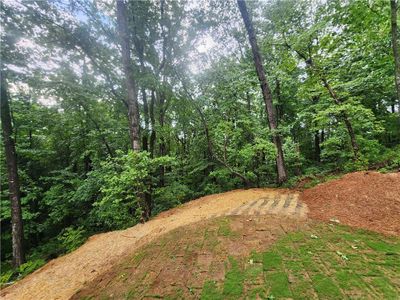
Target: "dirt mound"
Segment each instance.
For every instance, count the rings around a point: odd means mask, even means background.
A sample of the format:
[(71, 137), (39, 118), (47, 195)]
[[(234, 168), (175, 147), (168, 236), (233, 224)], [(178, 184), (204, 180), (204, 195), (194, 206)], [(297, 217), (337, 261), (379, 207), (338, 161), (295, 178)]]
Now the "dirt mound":
[(309, 217), (314, 219), (328, 221), (336, 218), (341, 223), (355, 227), (367, 229), (386, 234), (400, 236), (400, 173), (383, 174), (375, 172), (356, 172), (344, 176), (340, 179), (321, 184), (313, 188), (304, 191), (300, 198), (309, 208)]
[[(160, 238), (138, 249), (129, 257), (115, 266), (111, 270), (87, 285), (71, 298), (74, 299), (200, 299), (202, 290), (205, 282), (210, 280), (222, 283), (226, 275), (227, 263), (229, 257), (241, 262), (253, 252), (258, 251), (264, 251), (273, 244), (281, 237), (290, 232), (306, 229), (310, 228), (305, 219), (299, 219), (282, 216), (272, 215), (267, 217), (259, 215), (255, 216), (247, 216), (238, 215), (217, 218), (192, 224), (187, 226), (178, 228), (164, 235)], [(245, 287), (249, 290), (257, 283)]]
[[(0, 295), (2, 299), (68, 299), (80, 289), (96, 278), (100, 277), (111, 268), (125, 258), (135, 252), (135, 250), (162, 235), (179, 227), (211, 218), (218, 214), (223, 214), (242, 207), (246, 204), (262, 198), (277, 199), (283, 194), (294, 194), (295, 199), (298, 194), (285, 190), (263, 189), (250, 189), (248, 190), (238, 190), (207, 196), (188, 203), (158, 216), (145, 224), (139, 224), (125, 230), (110, 232), (93, 236), (82, 246), (73, 252), (51, 261), (43, 267), (11, 286), (1, 291)], [(275, 200), (271, 203), (276, 203), (277, 209), (280, 202)]]

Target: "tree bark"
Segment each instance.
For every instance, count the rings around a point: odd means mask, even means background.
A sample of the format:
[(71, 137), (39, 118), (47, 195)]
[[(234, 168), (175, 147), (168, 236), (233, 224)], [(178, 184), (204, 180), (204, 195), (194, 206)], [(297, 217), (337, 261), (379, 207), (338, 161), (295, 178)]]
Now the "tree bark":
[(125, 81), (127, 92), (128, 114), (129, 126), (132, 150), (136, 152), (140, 151), (140, 130), (139, 123), (140, 125), (139, 107), (137, 99), (137, 93), (135, 80), (133, 72), (131, 57), (131, 49), (127, 18), (126, 14), (127, 10), (126, 3), (122, 0), (117, 0), (116, 4), (117, 8), (117, 20), (120, 39), (123, 69), (125, 77)]
[(395, 0), (391, 0), (391, 33), (392, 47), (395, 65), (395, 81), (397, 101), (399, 105), (399, 114), (400, 112), (400, 58), (398, 46), (398, 31), (397, 20), (398, 2)]
[(155, 119), (154, 111), (156, 99), (155, 93), (153, 90), (151, 94), (150, 111), (149, 109), (151, 127), (150, 144), (149, 146), (151, 158), (155, 157), (154, 156), (155, 144), (156, 138)]
[(147, 97), (145, 88), (142, 88), (141, 93), (142, 93), (143, 107), (144, 116), (145, 124), (145, 129), (143, 135), (142, 142), (142, 146), (144, 151), (148, 151), (148, 141), (149, 123), (149, 111)]
[[(126, 86), (127, 92), (128, 114), (132, 151), (137, 152), (141, 151), (140, 142), (140, 123), (139, 106), (137, 96), (136, 84), (133, 71), (131, 57), (131, 47), (127, 16), (127, 6), (124, 0), (117, 0), (116, 4), (117, 8), (117, 21), (120, 38), (123, 69), (125, 76)], [(147, 202), (146, 195), (142, 192), (139, 196), (139, 205), (142, 210), (141, 222), (143, 223), (149, 219), (150, 215), (150, 208)]]
[(6, 160), (8, 177), (9, 193), (11, 204), (12, 245), (13, 261), (13, 266), (18, 267), (25, 262), (25, 259), (23, 243), (23, 228), (22, 213), (20, 197), (20, 190), (18, 174), (16, 151), (14, 141), (12, 138), (12, 128), (9, 104), (9, 97), (7, 89), (7, 85), (5, 76), (5, 72), (2, 71), (0, 76), (1, 78), (1, 118), (2, 128), (5, 150), (5, 156)]
[[(142, 148), (144, 151), (148, 151), (148, 146), (149, 124), (149, 110), (146, 91), (146, 88), (143, 82), (141, 84), (141, 90), (143, 105), (143, 112), (145, 125), (144, 132), (142, 132)], [(146, 69), (144, 63), (144, 44), (143, 40), (137, 38), (135, 43), (135, 47), (139, 58), (141, 72), (141, 76), (144, 78), (146, 74)]]
[[(165, 156), (166, 154), (166, 146), (163, 128), (165, 123), (165, 93), (161, 91), (158, 98), (159, 98), (158, 104), (159, 108), (159, 123), (161, 131), (161, 134), (159, 138), (159, 155), (161, 156)], [(159, 173), (159, 184), (162, 188), (165, 184), (165, 170), (164, 166), (160, 166)]]
[(278, 102), (277, 107), (276, 105), (277, 123), (279, 124), (280, 121), (283, 117), (283, 104), (281, 94), (281, 85), (279, 79), (276, 79), (276, 95)]
[(284, 161), (284, 157), (282, 147), (282, 141), (281, 137), (277, 132), (277, 123), (276, 116), (272, 100), (272, 96), (270, 88), (266, 79), (264, 67), (263, 68), (261, 55), (258, 47), (255, 33), (251, 19), (247, 10), (246, 3), (244, 0), (237, 0), (237, 3), (246, 28), (253, 55), (253, 59), (260, 84), (265, 105), (266, 113), (268, 117), (269, 126), (272, 132), (273, 136), (273, 141), (277, 150), (276, 164), (277, 168), (278, 178), (278, 183), (281, 184), (287, 180), (287, 174)]
[(318, 162), (322, 161), (321, 160), (321, 158), (320, 137), (318, 129), (314, 134), (314, 148), (315, 160)]

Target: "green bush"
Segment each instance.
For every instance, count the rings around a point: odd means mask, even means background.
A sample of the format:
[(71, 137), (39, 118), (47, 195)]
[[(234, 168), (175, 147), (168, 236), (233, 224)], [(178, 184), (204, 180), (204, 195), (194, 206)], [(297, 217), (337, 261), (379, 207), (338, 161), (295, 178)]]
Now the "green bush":
[(178, 182), (174, 182), (169, 185), (161, 188), (157, 188), (154, 192), (154, 205), (153, 214), (156, 214), (160, 212), (177, 206), (181, 204), (185, 201), (191, 198), (192, 194), (193, 194), (189, 187), (185, 185)]
[(66, 253), (68, 253), (74, 250), (84, 243), (86, 239), (86, 233), (82, 226), (75, 228), (71, 226), (66, 228), (61, 232), (57, 238)]
[(24, 277), (31, 273), (45, 264), (45, 260), (43, 259), (35, 259), (33, 260), (29, 260), (25, 263), (15, 269), (9, 269), (5, 272), (2, 272), (0, 280), (0, 284), (3, 285)]
[(130, 151), (127, 155), (119, 152), (117, 157), (108, 160), (102, 163), (101, 167), (91, 173), (88, 177), (94, 177), (101, 183), (100, 192), (93, 204), (90, 216), (95, 226), (99, 226), (107, 230), (114, 229), (119, 229), (128, 227), (139, 222), (142, 210), (140, 201), (142, 196), (152, 190), (152, 185), (155, 180), (153, 176), (161, 166), (170, 167), (174, 164), (174, 160), (169, 157), (162, 157), (151, 159), (149, 153), (145, 152), (138, 153)]

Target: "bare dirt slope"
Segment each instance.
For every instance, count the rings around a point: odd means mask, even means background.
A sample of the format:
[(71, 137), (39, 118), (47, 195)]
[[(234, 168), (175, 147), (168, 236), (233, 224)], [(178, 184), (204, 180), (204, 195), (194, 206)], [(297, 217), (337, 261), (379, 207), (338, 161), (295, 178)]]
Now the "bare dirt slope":
[[(400, 235), (400, 173), (384, 174), (373, 172), (356, 172), (345, 176), (338, 180), (334, 180), (304, 191), (299, 200), (299, 193), (287, 190), (261, 189), (237, 190), (221, 194), (207, 196), (187, 203), (182, 206), (163, 213), (145, 224), (140, 224), (125, 230), (106, 233), (93, 236), (82, 246), (73, 252), (50, 262), (40, 269), (13, 285), (0, 292), (1, 299), (69, 299), (83, 289), (103, 277), (117, 264), (136, 253), (138, 248), (148, 244), (165, 233), (195, 223), (222, 216), (253, 216), (244, 219), (256, 219), (264, 215), (282, 215), (287, 217), (278, 219), (286, 224), (285, 218), (294, 218), (299, 221), (303, 221), (308, 217), (318, 220), (328, 221), (335, 219), (347, 225), (368, 229), (387, 234)], [(273, 225), (272, 217), (263, 218)], [(234, 251), (239, 245), (233, 245), (229, 251)]]
[(114, 265), (133, 253), (136, 249), (163, 234), (179, 227), (220, 215), (241, 214), (262, 214), (266, 213), (290, 215), (301, 218), (306, 216), (307, 208), (298, 201), (298, 194), (287, 190), (259, 189), (252, 189), (248, 190), (237, 190), (221, 194), (206, 196), (164, 213), (144, 224), (139, 224), (129, 229), (101, 234), (93, 236), (82, 246), (75, 251), (69, 254), (51, 261), (43, 267), (15, 284), (1, 291), (1, 299), (68, 299), (86, 285), (109, 270)]
[(330, 181), (316, 186), (303, 192), (300, 198), (309, 207), (309, 217), (318, 220), (328, 221), (332, 219), (338, 220), (341, 223), (355, 227), (367, 229), (386, 234), (400, 236), (400, 172), (396, 173), (383, 174), (376, 172), (356, 172), (348, 174), (337, 180)]

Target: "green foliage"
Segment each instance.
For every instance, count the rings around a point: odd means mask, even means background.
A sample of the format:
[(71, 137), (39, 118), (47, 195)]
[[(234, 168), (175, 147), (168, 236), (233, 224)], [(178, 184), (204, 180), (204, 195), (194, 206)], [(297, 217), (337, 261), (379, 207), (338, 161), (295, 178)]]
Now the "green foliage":
[(193, 193), (187, 185), (174, 181), (167, 186), (154, 189), (154, 214), (157, 214), (159, 212), (164, 211), (177, 206), (192, 198)]
[(68, 227), (64, 229), (63, 230), (58, 236), (57, 238), (66, 253), (68, 253), (74, 250), (84, 243), (86, 239), (86, 234), (84, 229), (83, 226), (81, 226), (76, 228), (72, 227)]
[[(143, 208), (141, 202), (145, 193), (149, 193), (152, 189), (153, 175), (160, 167), (171, 167), (175, 161), (169, 157), (162, 157), (151, 159), (147, 152), (136, 153), (131, 151), (125, 155), (121, 153), (116, 157), (100, 164), (100, 168), (90, 173), (89, 178), (93, 176), (99, 182), (101, 182), (100, 195), (93, 204), (93, 208), (90, 214), (90, 218), (96, 222), (96, 226), (100, 226), (107, 229), (121, 228), (125, 228), (137, 223), (140, 219)], [(158, 193), (159, 197), (164, 203), (166, 209), (173, 206), (169, 201), (179, 201), (180, 199), (171, 199), (170, 194), (159, 196), (162, 191), (172, 192), (174, 188), (182, 188), (182, 186), (163, 187)], [(181, 189), (181, 197), (185, 197), (185, 191)]]
[(3, 265), (2, 267), (2, 271), (0, 281), (0, 285), (3, 285), (8, 284), (15, 280), (20, 279), (26, 276), (42, 266), (47, 262), (43, 259), (39, 258), (39, 259), (30, 260), (25, 263), (21, 265), (16, 269), (3, 270)]
[[(121, 60), (115, 49), (120, 49), (115, 26), (114, 3), (102, 1), (95, 5), (89, 1), (75, 1), (70, 5), (58, 1), (25, 1), (21, 4), (3, 3), (0, 10), (3, 26), (1, 62), (9, 80), (14, 139), (17, 153), (25, 240), (30, 261), (47, 260), (72, 250), (81, 244), (88, 235), (101, 231), (125, 228), (140, 222), (148, 200), (154, 215), (197, 197), (243, 187), (247, 185), (261, 187), (274, 185), (276, 181), (276, 149), (272, 136), (278, 133), (282, 136), (286, 167), (289, 175), (286, 187), (308, 179), (305, 187), (317, 184), (327, 175), (372, 168), (387, 172), (400, 169), (400, 128), (398, 100), (394, 86), (394, 63), (390, 37), (389, 6), (387, 1), (320, 1), (313, 6), (304, 0), (248, 2), (250, 14), (258, 16), (253, 20), (277, 116), (278, 128), (271, 132), (244, 27), (234, 2), (210, 1), (209, 5), (197, 7), (186, 1), (167, 1), (162, 17), (158, 1), (130, 1), (127, 10), (130, 29), (135, 28), (135, 37), (131, 36), (133, 70), (137, 87), (140, 120), (139, 125), (143, 151), (139, 153), (130, 152), (129, 123), (124, 82)], [(7, 181), (2, 180), (0, 193), (1, 241), (1, 257), (4, 262), (11, 260), (11, 215)], [(359, 149), (359, 157), (355, 160), (345, 116), (351, 123)], [(0, 174), (6, 175), (4, 151), (0, 151)], [(277, 282), (285, 281), (277, 275)]]

